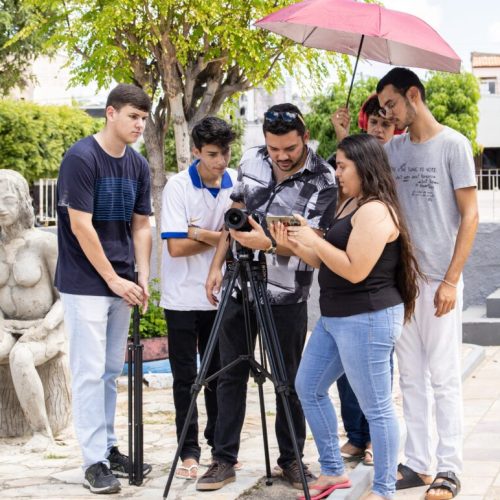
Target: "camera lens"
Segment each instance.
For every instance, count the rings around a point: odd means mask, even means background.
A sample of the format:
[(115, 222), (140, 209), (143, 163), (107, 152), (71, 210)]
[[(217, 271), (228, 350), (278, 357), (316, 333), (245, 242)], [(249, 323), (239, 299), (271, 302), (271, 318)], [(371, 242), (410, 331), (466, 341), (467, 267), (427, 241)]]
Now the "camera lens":
[(226, 212), (224, 217), (225, 223), (228, 229), (232, 229), (240, 231), (251, 231), (252, 227), (250, 225), (248, 221), (248, 215), (245, 211), (238, 208), (231, 208)]
[(232, 225), (238, 225), (238, 224), (241, 220), (241, 218), (240, 214), (236, 213), (232, 213), (228, 215), (228, 222)]

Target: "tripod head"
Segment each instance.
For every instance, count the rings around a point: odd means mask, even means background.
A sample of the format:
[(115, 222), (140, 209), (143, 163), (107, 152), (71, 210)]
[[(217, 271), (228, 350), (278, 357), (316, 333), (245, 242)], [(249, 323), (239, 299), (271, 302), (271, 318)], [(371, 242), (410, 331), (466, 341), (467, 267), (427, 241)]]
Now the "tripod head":
[(267, 283), (267, 262), (265, 253), (261, 250), (258, 251), (257, 261), (254, 258), (255, 254), (255, 250), (249, 248), (241, 245), (239, 242), (235, 241), (236, 257), (235, 256), (232, 247), (231, 239), (226, 256), (226, 267), (227, 271), (232, 271), (236, 262), (243, 264), (247, 262), (249, 265), (250, 272), (252, 272), (258, 280)]

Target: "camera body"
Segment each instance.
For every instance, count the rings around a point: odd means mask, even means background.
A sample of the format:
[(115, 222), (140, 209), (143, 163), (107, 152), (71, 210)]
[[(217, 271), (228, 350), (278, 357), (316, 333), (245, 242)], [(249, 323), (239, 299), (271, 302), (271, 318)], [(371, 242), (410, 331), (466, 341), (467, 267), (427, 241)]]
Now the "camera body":
[(224, 216), (224, 220), (225, 226), (229, 229), (245, 232), (249, 232), (253, 229), (248, 219), (250, 215), (256, 222), (260, 224), (260, 217), (255, 213), (248, 212), (247, 210), (238, 208), (231, 208), (226, 211)]

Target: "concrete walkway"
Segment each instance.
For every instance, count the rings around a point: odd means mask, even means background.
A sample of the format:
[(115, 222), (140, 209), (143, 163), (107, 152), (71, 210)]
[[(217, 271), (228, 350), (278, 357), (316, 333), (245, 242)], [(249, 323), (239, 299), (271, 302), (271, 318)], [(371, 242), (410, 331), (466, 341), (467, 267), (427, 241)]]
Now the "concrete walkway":
[[(464, 472), (460, 478), (462, 483), (462, 491), (459, 496), (460, 500), (500, 500), (500, 347), (487, 347), (486, 352), (486, 358), (481, 364), (464, 383), (464, 407), (465, 429), (464, 456)], [(396, 500), (422, 500), (426, 487), (397, 492)]]
[[(468, 379), (464, 386), (466, 434), (462, 500), (500, 499), (500, 348), (487, 348), (487, 357)], [(23, 453), (23, 445), (27, 439), (0, 440), (0, 499), (41, 498), (67, 500), (81, 498), (96, 498), (81, 486), (80, 454), (71, 428), (58, 438), (57, 444), (45, 453)], [(240, 460), (244, 468), (237, 473), (237, 481), (217, 492), (197, 493), (194, 482), (175, 479), (169, 497), (175, 499), (233, 500), (237, 498), (248, 500), (283, 499), (295, 499), (297, 492), (278, 478), (271, 488), (258, 481), (264, 474), (264, 462), (256, 385), (252, 381), (249, 386), (247, 405), (247, 416), (242, 435)], [(170, 387), (150, 388), (144, 389), (145, 459), (155, 467), (143, 487), (131, 487), (123, 479), (121, 493), (110, 497), (157, 499), (162, 498), (168, 472), (175, 450), (174, 412)], [(127, 425), (127, 399), (126, 386), (120, 385), (117, 419), (117, 428), (122, 451), (126, 453)], [(277, 454), (277, 447), (273, 432), (274, 412), (274, 396), (271, 384), (265, 383), (265, 394), (271, 453), (271, 462), (274, 467)], [(358, 466), (351, 477), (358, 486), (347, 496), (336, 494), (330, 498), (361, 498), (371, 468)], [(317, 454), (313, 441), (310, 435), (306, 441), (305, 460), (314, 472), (318, 473)], [(422, 490), (414, 490), (398, 493), (397, 499), (422, 499)], [(209, 448), (203, 447), (202, 464), (207, 465), (210, 458)], [(199, 404), (201, 428), (205, 418), (203, 404)], [(395, 397), (399, 417), (401, 413), (400, 395), (396, 392)], [(464, 346), (464, 359), (471, 356), (471, 346)], [(158, 381), (153, 380), (151, 385), (157, 385)], [(331, 395), (336, 398), (335, 389)]]

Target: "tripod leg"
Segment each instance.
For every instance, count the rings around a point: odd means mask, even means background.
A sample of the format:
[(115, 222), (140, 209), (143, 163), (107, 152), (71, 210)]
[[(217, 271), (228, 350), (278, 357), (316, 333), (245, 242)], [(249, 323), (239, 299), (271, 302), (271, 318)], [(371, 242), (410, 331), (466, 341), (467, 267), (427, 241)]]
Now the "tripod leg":
[[(128, 373), (127, 371), (128, 379), (128, 457), (133, 459), (134, 442), (133, 441), (134, 437), (133, 402), (133, 376), (132, 371), (133, 361), (133, 346), (130, 342), (128, 345)], [(128, 473), (130, 485), (134, 484), (134, 473), (132, 464), (130, 464)]]
[(133, 465), (134, 473), (134, 484), (139, 487), (143, 482), (143, 475), (144, 471), (143, 466), (143, 415), (142, 411), (143, 405), (143, 389), (142, 385), (143, 371), (143, 345), (140, 344), (134, 347), (134, 355), (135, 359), (134, 368), (134, 408), (135, 416), (134, 420), (135, 446), (134, 461)]
[(257, 317), (262, 335), (263, 343), (268, 355), (271, 374), (274, 374), (276, 390), (282, 401), (286, 419), (292, 441), (294, 452), (299, 469), (304, 493), (306, 500), (310, 500), (310, 495), (304, 471), (301, 454), (299, 449), (288, 398), (288, 384), (284, 362), (272, 313), (267, 294), (266, 286), (262, 279), (258, 279), (252, 272), (251, 264), (247, 263), (247, 272), (250, 277), (250, 283), (252, 292), (254, 299)]
[(164, 491), (163, 496), (165, 500), (168, 496), (182, 448), (184, 444), (188, 429), (195, 407), (197, 397), (207, 379), (206, 377), (218, 340), (218, 334), (226, 307), (234, 287), (239, 272), (240, 266), (239, 262), (235, 262), (233, 269), (227, 272), (230, 272), (228, 285), (224, 291), (205, 350), (205, 354), (201, 363), (198, 374), (192, 387), (192, 395), (189, 407), (186, 416), (185, 422), (183, 426), (174, 458)]
[[(272, 485), (269, 448), (268, 439), (266, 415), (264, 398), (263, 385), (266, 378), (264, 374), (260, 372), (257, 366), (251, 362), (250, 367), (255, 381), (258, 385), (259, 403), (263, 436), (264, 452), (266, 472), (266, 485)], [(244, 266), (242, 273), (242, 282), (244, 283), (241, 288), (245, 330), (248, 354), (252, 356), (255, 348), (251, 332), (250, 305), (246, 283), (250, 280), (248, 273), (250, 269)], [(261, 346), (261, 336), (259, 332), (257, 336), (259, 343), (259, 349)]]
[[(260, 405), (261, 421), (263, 436), (264, 453), (265, 457), (266, 477), (266, 485), (269, 486), (273, 485), (270, 463), (269, 447), (268, 438), (266, 416), (263, 387), (263, 381), (259, 381), (258, 386), (259, 399)], [(261, 375), (261, 376), (265, 381), (265, 377)]]

